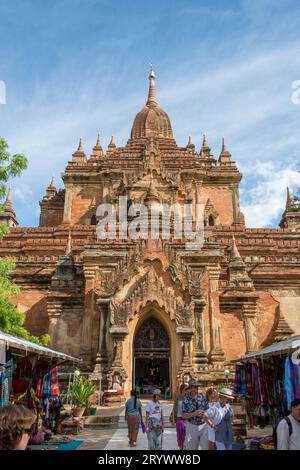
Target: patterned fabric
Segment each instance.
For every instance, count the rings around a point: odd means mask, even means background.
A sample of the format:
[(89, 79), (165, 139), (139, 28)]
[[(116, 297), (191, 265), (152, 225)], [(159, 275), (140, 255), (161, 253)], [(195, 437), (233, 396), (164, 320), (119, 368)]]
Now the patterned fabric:
[[(196, 411), (201, 409), (206, 410), (208, 409), (208, 403), (204, 395), (200, 393), (199, 394), (198, 393), (194, 399), (191, 395), (184, 397), (182, 409), (183, 413), (192, 413)], [(188, 420), (191, 424), (200, 425), (204, 423), (203, 417), (197, 416), (196, 416), (189, 419)]]
[(241, 367), (237, 365), (235, 369), (235, 373), (234, 388), (234, 393), (236, 394), (240, 394), (241, 392), (241, 377), (240, 370), (241, 372)]
[(247, 366), (246, 369), (246, 379), (247, 395), (252, 395), (253, 393), (252, 379), (251, 372), (251, 367)]
[(284, 381), (284, 393), (285, 403), (288, 410), (292, 409), (291, 408), (291, 402), (293, 401), (294, 397), (294, 392), (293, 381), (291, 363), (290, 357), (287, 355), (285, 360)]
[(298, 364), (294, 364), (291, 360), (291, 370), (294, 388), (294, 397), (295, 399), (299, 399), (300, 397), (300, 365)]
[(140, 422), (140, 417), (138, 416), (131, 415), (127, 417), (128, 431), (128, 437), (131, 443), (136, 441), (139, 430)]
[(44, 377), (42, 390), (42, 394), (44, 397), (51, 396), (51, 373), (49, 370), (45, 375)]
[(246, 381), (246, 372), (245, 367), (242, 367), (240, 371), (241, 383), (241, 388), (240, 392), (242, 395), (246, 395), (246, 388), (247, 390)]
[(51, 396), (58, 396), (59, 394), (58, 374), (58, 367), (56, 366), (51, 369)]

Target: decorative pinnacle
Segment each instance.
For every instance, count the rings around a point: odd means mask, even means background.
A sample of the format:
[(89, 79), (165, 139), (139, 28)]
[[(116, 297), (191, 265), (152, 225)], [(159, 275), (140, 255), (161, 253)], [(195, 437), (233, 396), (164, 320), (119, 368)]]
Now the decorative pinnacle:
[(77, 151), (78, 152), (84, 152), (83, 148), (83, 144), (82, 137), (80, 137), (79, 145)]
[(100, 135), (100, 131), (97, 136), (96, 147), (101, 147)]
[(155, 75), (152, 64), (151, 65), (149, 76), (149, 86), (148, 99), (146, 105), (157, 105), (157, 102), (155, 92)]
[(114, 146), (115, 147), (116, 146), (115, 141), (115, 139), (113, 135), (112, 134), (111, 139), (109, 145), (110, 146)]
[(287, 187), (287, 192), (286, 209), (287, 209), (295, 207), (295, 202), (293, 197), (290, 191), (289, 187)]
[(227, 150), (225, 142), (225, 139), (223, 135), (222, 138), (222, 152), (226, 151)]
[(6, 209), (12, 209), (11, 192), (12, 194), (11, 187), (10, 188), (9, 186), (8, 191), (5, 203)]
[(231, 256), (234, 258), (241, 258), (240, 254), (236, 245), (236, 243), (234, 235), (232, 235), (232, 247)]
[(49, 186), (49, 189), (56, 189), (55, 179), (53, 175), (51, 181), (51, 182)]
[(66, 256), (70, 256), (70, 255), (72, 251), (72, 245), (71, 236), (71, 232), (69, 232), (67, 245), (65, 254)]

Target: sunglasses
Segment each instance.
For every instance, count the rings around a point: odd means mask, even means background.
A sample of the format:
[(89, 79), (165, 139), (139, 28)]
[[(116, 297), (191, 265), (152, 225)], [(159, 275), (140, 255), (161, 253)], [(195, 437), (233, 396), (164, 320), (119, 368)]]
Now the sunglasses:
[(33, 433), (34, 429), (34, 425), (29, 428), (25, 429), (24, 428), (24, 433), (31, 435)]

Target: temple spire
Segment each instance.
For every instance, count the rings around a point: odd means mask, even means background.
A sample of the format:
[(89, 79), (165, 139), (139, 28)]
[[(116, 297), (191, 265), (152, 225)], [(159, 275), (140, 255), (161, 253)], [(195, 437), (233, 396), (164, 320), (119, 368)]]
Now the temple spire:
[(153, 106), (157, 105), (157, 102), (155, 92), (155, 75), (152, 64), (151, 67), (149, 77), (149, 86), (148, 99), (146, 104), (147, 106), (151, 105)]
[(241, 258), (240, 254), (236, 245), (236, 243), (234, 235), (232, 235), (232, 242), (231, 257), (234, 258)]
[(146, 196), (144, 201), (146, 204), (154, 202), (160, 202), (159, 195), (154, 185), (152, 172), (150, 175), (150, 184), (147, 191)]
[(0, 223), (2, 223), (7, 226), (12, 228), (17, 226), (18, 225), (18, 221), (17, 221), (15, 212), (12, 206), (12, 202), (11, 197), (12, 191), (10, 186), (8, 190), (5, 202), (5, 204), (3, 204), (3, 212), (0, 212)]
[(189, 136), (188, 142), (186, 147), (189, 152), (191, 153), (195, 153), (195, 146), (192, 140), (192, 138), (193, 137)]
[(204, 133), (203, 136), (202, 148), (208, 148), (208, 146), (206, 138), (206, 133)]
[(100, 132), (98, 132), (97, 137), (96, 146), (94, 147), (101, 147), (100, 134)]
[(79, 144), (77, 150), (73, 153), (72, 158), (73, 156), (72, 160), (78, 162), (85, 162), (87, 161), (86, 156), (84, 152), (83, 146), (83, 142), (82, 137), (80, 137)]
[(210, 156), (210, 148), (207, 143), (206, 136), (205, 132), (203, 135), (203, 140), (199, 155), (203, 158), (209, 158)]
[(294, 208), (295, 206), (295, 202), (293, 197), (290, 191), (289, 187), (287, 187), (287, 195), (286, 206), (286, 210), (291, 209), (289, 208)]
[(222, 149), (221, 151), (222, 153), (227, 151), (227, 146), (226, 148), (225, 139), (223, 135), (222, 138)]
[(82, 137), (80, 137), (80, 139), (78, 147), (77, 152), (84, 152), (83, 147)]
[(6, 210), (8, 209), (12, 209), (11, 192), (12, 192), (11, 190), (11, 186), (10, 188), (9, 186), (8, 191), (5, 203), (6, 209)]
[(228, 149), (226, 145), (224, 136), (222, 136), (222, 146), (221, 151), (219, 157), (219, 162), (222, 164), (227, 164), (231, 163), (231, 154)]
[(72, 251), (72, 245), (71, 236), (71, 232), (69, 232), (67, 245), (65, 254), (66, 256), (70, 256), (70, 255)]
[(56, 185), (54, 176), (53, 175), (48, 189), (56, 189)]
[(116, 149), (116, 145), (114, 136), (112, 134), (110, 142), (108, 146), (108, 151), (111, 152), (109, 151), (114, 151)]
[(92, 160), (96, 160), (104, 155), (103, 149), (101, 145), (100, 134), (100, 132), (98, 132), (97, 139), (95, 146), (93, 147), (93, 151), (91, 157)]

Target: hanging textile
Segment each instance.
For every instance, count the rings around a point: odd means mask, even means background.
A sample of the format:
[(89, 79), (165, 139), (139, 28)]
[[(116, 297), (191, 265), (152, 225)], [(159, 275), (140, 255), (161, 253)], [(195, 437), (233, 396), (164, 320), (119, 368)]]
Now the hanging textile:
[(58, 374), (58, 367), (56, 366), (51, 369), (51, 396), (58, 396), (59, 394)]
[(290, 357), (287, 355), (285, 360), (284, 369), (284, 397), (286, 406), (289, 411), (291, 408), (291, 402), (293, 401), (294, 397), (294, 390), (293, 383), (292, 370)]
[(293, 384), (294, 398), (296, 399), (300, 399), (300, 364), (293, 363), (292, 359), (290, 364), (291, 366), (291, 372)]

